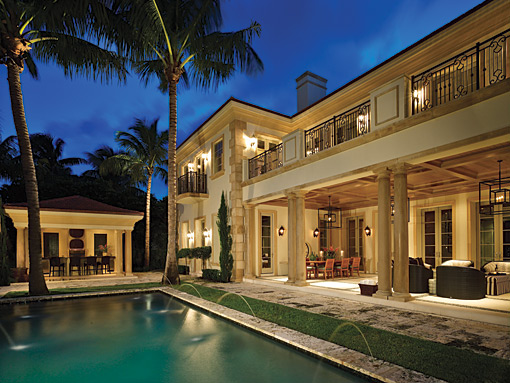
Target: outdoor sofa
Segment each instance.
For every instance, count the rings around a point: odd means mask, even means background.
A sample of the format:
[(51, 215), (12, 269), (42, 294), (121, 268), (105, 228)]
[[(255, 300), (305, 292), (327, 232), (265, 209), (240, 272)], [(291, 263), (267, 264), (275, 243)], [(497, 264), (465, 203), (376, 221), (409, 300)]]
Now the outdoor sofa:
[(481, 299), (485, 297), (486, 287), (485, 273), (473, 267), (473, 262), (465, 260), (451, 260), (444, 263), (436, 268), (436, 290), (437, 296), (449, 298), (470, 300)]

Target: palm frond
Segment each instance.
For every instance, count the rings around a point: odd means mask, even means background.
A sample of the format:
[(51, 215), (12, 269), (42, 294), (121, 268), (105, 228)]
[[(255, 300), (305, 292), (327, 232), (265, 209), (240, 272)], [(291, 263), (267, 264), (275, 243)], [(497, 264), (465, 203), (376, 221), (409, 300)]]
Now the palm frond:
[(32, 50), (37, 58), (46, 63), (50, 62), (54, 62), (59, 66), (63, 68), (65, 74), (70, 77), (76, 74), (84, 75), (87, 78), (100, 79), (106, 82), (111, 81), (115, 76), (119, 81), (125, 81), (127, 73), (125, 59), (115, 53), (99, 47), (83, 39), (59, 33), (42, 31), (37, 34), (42, 37), (56, 37), (58, 40), (46, 40), (34, 45)]

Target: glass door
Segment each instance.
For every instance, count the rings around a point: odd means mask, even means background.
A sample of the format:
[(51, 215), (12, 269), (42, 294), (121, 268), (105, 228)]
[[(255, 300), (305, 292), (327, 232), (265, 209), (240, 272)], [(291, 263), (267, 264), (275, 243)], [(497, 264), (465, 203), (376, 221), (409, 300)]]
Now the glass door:
[(479, 238), (480, 266), (484, 265), (488, 262), (501, 260), (506, 261), (510, 261), (510, 215), (497, 215), (489, 217), (480, 217)]
[(261, 215), (261, 256), (262, 268), (261, 272), (264, 274), (270, 274), (274, 272), (273, 263), (273, 216), (270, 214), (266, 215)]
[(353, 218), (347, 220), (348, 232), (348, 257), (361, 257), (360, 270), (365, 269), (363, 268), (364, 262), (364, 236), (363, 238), (364, 230), (364, 218), (357, 217)]
[(453, 255), (453, 243), (452, 210), (449, 206), (445, 208), (439, 208), (424, 210), (422, 214), (422, 221), (424, 226), (423, 235), (423, 253), (425, 257), (425, 262), (435, 267), (448, 260), (451, 260)]

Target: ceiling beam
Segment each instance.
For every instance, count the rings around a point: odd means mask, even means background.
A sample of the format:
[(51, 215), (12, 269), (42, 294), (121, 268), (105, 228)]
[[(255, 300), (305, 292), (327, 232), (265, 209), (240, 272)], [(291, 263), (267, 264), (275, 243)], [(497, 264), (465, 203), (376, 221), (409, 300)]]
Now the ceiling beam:
[(458, 158), (454, 158), (449, 160), (442, 161), (440, 167), (443, 169), (448, 169), (453, 167), (457, 167), (465, 165), (485, 159), (501, 156), (509, 153), (510, 144), (507, 144), (502, 147), (485, 149), (485, 150), (470, 154)]
[(437, 165), (432, 164), (428, 162), (419, 164), (423, 167), (435, 172), (446, 175), (451, 177), (451, 176), (469, 181), (478, 181), (476, 173), (470, 172), (466, 170), (461, 171), (457, 170), (444, 169)]

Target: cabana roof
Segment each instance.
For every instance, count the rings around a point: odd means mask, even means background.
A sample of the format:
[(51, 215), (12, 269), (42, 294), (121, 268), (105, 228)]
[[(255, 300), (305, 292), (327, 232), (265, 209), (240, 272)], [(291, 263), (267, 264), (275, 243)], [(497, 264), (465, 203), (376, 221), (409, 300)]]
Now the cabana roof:
[[(66, 197), (40, 201), (40, 210), (43, 211), (79, 212), (91, 213), (129, 215), (138, 215), (143, 216), (144, 212), (135, 211), (117, 207), (110, 205), (77, 195)], [(5, 204), (5, 208), (16, 209), (27, 209), (27, 202), (22, 203), (9, 203)]]

